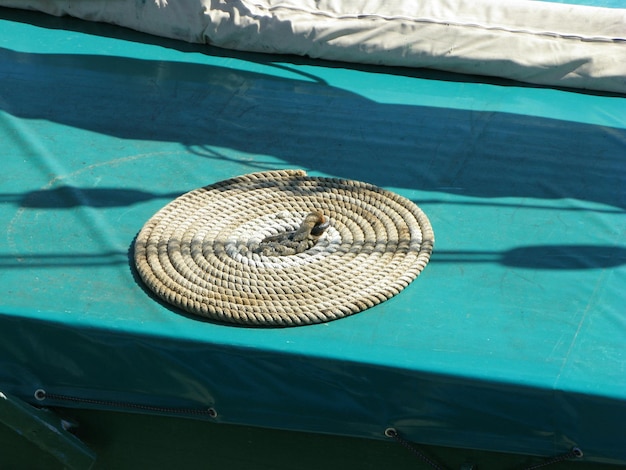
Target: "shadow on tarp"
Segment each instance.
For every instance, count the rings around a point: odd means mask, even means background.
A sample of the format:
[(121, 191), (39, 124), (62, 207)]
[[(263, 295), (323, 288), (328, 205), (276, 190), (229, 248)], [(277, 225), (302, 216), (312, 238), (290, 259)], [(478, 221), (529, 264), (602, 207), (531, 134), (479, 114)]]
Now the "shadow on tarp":
[[(618, 213), (626, 208), (626, 167), (623, 163), (626, 130), (509, 113), (381, 103), (329, 84), (295, 65), (290, 78), (205, 64), (94, 55), (25, 53), (0, 48), (0, 110), (22, 119), (41, 119), (118, 138), (176, 142), (185, 145), (190, 153), (185, 158), (230, 159), (216, 148), (278, 157), (288, 163), (324, 173), (380, 185), (484, 198), (474, 204), (499, 204), (488, 199), (512, 197), (548, 200), (567, 198), (606, 204), (606, 208), (559, 208), (563, 209)], [(434, 260), (474, 262), (488, 260), (506, 265), (544, 269), (580, 269), (623, 265), (625, 249), (619, 246), (557, 246), (524, 246), (500, 253), (448, 252), (434, 251)], [(54, 209), (84, 206), (99, 208), (127, 206), (152, 199), (177, 197), (179, 193), (155, 193), (143, 188), (86, 188), (68, 185), (0, 196), (0, 200), (29, 208)], [(168, 40), (105, 25), (1, 9), (2, 16), (39, 21), (41, 27), (71, 29), (97, 35), (161, 45), (183, 51), (244, 59), (278, 69), (285, 67), (271, 62), (278, 57), (228, 51)], [(435, 79), (474, 81), (478, 78), (409, 69), (398, 69), (340, 64), (345, 68)], [(3, 260), (15, 268), (31, 263), (52, 266), (56, 254), (25, 254), (26, 263)], [(68, 263), (99, 264), (98, 255), (67, 256)], [(263, 162), (237, 160), (237, 165), (254, 171), (267, 168)], [(294, 64), (321, 64), (307, 59), (289, 57)], [(323, 61), (324, 67), (340, 67)]]
[[(393, 426), (407, 439), (424, 444), (447, 445), (525, 454), (551, 456), (579, 444), (587, 460), (624, 463), (626, 456), (621, 440), (624, 409), (619, 399), (563, 389), (560, 382), (550, 386), (534, 385), (523, 380), (515, 383), (493, 379), (452, 375), (417, 369), (385, 367), (319, 355), (302, 356), (271, 348), (260, 350), (228, 343), (228, 335), (213, 343), (172, 336), (165, 323), (160, 330), (143, 331), (118, 325), (97, 328), (78, 323), (69, 328), (67, 323), (4, 314), (0, 318), (0, 348), (10, 368), (0, 368), (0, 381), (6, 391), (36, 406), (80, 408), (110, 411), (142, 411), (167, 416), (179, 415), (197, 419), (213, 419), (193, 411), (213, 407), (218, 411), (217, 422), (380, 439), (385, 439), (384, 430)], [(75, 401), (50, 398), (38, 403), (33, 393), (40, 388), (50, 395), (74, 397)]]
[[(431, 261), (435, 263), (456, 263), (461, 264), (484, 263), (496, 263), (510, 267), (546, 270), (580, 270), (616, 267), (626, 264), (626, 247), (620, 246), (602, 245), (532, 245), (519, 247), (501, 252), (493, 251), (453, 250), (434, 250)], [(18, 268), (29, 269), (35, 267), (60, 268), (83, 266), (125, 265), (129, 263), (129, 252), (117, 251), (109, 251), (101, 253), (37, 253), (0, 255), (0, 269)]]
[[(626, 264), (626, 247), (607, 245), (564, 245), (535, 245), (518, 247), (500, 252), (484, 250), (435, 250), (431, 258), (438, 263), (497, 263), (505, 266), (522, 268), (556, 270), (576, 270), (615, 267)], [(0, 194), (0, 202), (12, 202), (21, 207), (40, 209), (69, 209), (81, 206), (100, 208), (128, 206), (154, 199), (174, 199), (182, 193), (155, 193), (143, 190), (116, 188), (84, 188), (68, 185), (54, 188), (34, 191), (25, 194), (23, 198), (8, 194)], [(56, 267), (63, 268), (69, 266), (96, 266), (124, 264), (128, 262), (127, 253), (121, 252), (108, 252), (100, 254), (66, 254), (44, 253), (22, 255), (0, 256), (0, 268)], [(575, 208), (571, 210), (589, 210)], [(608, 210), (609, 213), (620, 212)]]
[[(376, 102), (356, 93), (329, 85), (309, 72), (299, 73), (295, 66), (290, 78), (205, 64), (99, 55), (26, 53), (0, 48), (0, 109), (18, 118), (44, 120), (123, 139), (174, 142), (183, 144), (190, 152), (185, 158), (225, 159), (218, 147), (255, 155), (271, 155), (293, 165), (336, 176), (370, 182), (379, 186), (390, 186), (484, 198), (511, 197), (546, 199), (571, 198), (626, 209), (626, 167), (623, 163), (626, 129), (614, 128), (502, 112), (456, 109)], [(101, 25), (85, 25), (80, 21), (81, 28), (143, 38), (150, 44), (177, 44), (180, 49), (213, 54), (216, 49), (176, 42)], [(250, 58), (275, 68), (266, 55), (220, 51), (221, 56)], [(142, 199), (140, 194), (110, 195), (118, 205)], [(345, 68), (387, 72), (392, 69), (344, 64)], [(267, 168), (252, 160), (247, 165), (251, 171)], [(426, 71), (405, 70), (405, 75), (418, 77)], [(31, 204), (44, 204), (31, 193)], [(298, 57), (298, 63), (320, 64)], [(62, 23), (63, 19), (51, 18), (45, 21)], [(399, 75), (403, 69), (393, 69)]]
[(543, 245), (523, 246), (501, 252), (493, 251), (458, 250), (434, 250), (432, 257), (433, 262), (456, 263), (460, 264), (469, 263), (496, 263), (506, 266), (511, 267), (546, 270), (577, 270), (616, 267), (626, 264), (626, 247), (606, 245)]
[(54, 188), (31, 191), (22, 196), (11, 194), (0, 194), (0, 202), (11, 201), (22, 207), (45, 209), (63, 209), (84, 206), (99, 208), (127, 206), (155, 199), (173, 199), (180, 196), (183, 192), (157, 193), (138, 189), (105, 187), (91, 188), (83, 188), (70, 185), (65, 185)]
[[(21, 193), (0, 193), (0, 203), (12, 203), (21, 207), (37, 209), (63, 209), (83, 206), (99, 208), (128, 206), (156, 199), (164, 199), (169, 200), (179, 197), (187, 191), (183, 190), (176, 192), (164, 192), (158, 193), (142, 189), (107, 187), (90, 188), (73, 185), (62, 185), (46, 189), (42, 189)], [(528, 209), (538, 209), (563, 212), (589, 212), (609, 214), (626, 214), (624, 210), (616, 208), (595, 208), (583, 207), (542, 204), (534, 204), (524, 201), (523, 208)], [(486, 208), (519, 208), (520, 204), (498, 201), (486, 200), (484, 201), (455, 201), (454, 205), (469, 206), (482, 206)], [(421, 199), (412, 201), (417, 205), (438, 204), (445, 204), (449, 202), (442, 199)]]

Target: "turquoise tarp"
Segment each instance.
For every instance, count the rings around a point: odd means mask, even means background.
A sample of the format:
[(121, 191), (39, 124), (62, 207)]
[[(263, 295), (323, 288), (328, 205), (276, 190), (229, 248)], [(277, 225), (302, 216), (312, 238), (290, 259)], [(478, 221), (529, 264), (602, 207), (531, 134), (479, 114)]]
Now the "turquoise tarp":
[[(580, 446), (589, 460), (625, 463), (626, 379), (626, 218), (626, 99), (622, 96), (589, 94), (416, 70), (390, 69), (229, 52), (154, 38), (111, 27), (0, 9), (0, 140), (4, 167), (0, 180), (0, 222), (4, 228), (0, 251), (0, 389), (35, 404), (34, 390), (96, 401), (90, 404), (48, 399), (45, 404), (123, 408), (122, 403), (165, 408), (216, 409), (217, 421), (385, 439), (384, 430), (391, 425), (408, 438), (423, 443), (546, 455)], [(363, 313), (327, 324), (287, 329), (241, 329), (197, 320), (155, 301), (134, 277), (128, 250), (144, 222), (158, 209), (183, 192), (240, 174), (275, 168), (304, 168), (311, 174), (362, 180), (393, 190), (416, 202), (430, 217), (437, 239), (433, 258), (421, 276), (401, 294)]]

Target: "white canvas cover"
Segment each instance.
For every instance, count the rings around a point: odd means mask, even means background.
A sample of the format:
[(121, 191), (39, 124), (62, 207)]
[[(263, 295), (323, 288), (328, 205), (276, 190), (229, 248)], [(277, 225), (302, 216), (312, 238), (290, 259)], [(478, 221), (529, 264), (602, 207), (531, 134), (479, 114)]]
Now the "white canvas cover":
[(470, 2), (462, 0), (397, 1), (389, 0), (23, 0), (0, 0), (0, 5), (38, 10), (55, 15), (69, 15), (88, 20), (110, 23), (161, 36), (240, 50), (305, 55), (310, 57), (361, 63), (430, 68), (463, 73), (503, 77), (531, 83), (626, 93), (626, 9), (596, 7), (524, 0), (477, 0)]

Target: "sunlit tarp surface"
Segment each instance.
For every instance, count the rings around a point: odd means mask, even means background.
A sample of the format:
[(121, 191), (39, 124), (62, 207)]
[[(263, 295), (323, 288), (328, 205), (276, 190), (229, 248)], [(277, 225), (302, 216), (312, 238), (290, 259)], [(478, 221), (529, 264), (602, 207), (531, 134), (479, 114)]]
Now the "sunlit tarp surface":
[[(533, 87), (505, 81), (482, 81), (466, 76), (228, 52), (151, 37), (111, 27), (3, 9), (0, 13), (0, 140), (4, 166), (0, 180), (0, 223), (4, 229), (0, 249), (0, 389), (36, 404), (35, 390), (97, 401), (91, 404), (46, 400), (44, 405), (115, 407), (114, 402), (169, 408), (216, 409), (216, 421), (384, 439), (383, 432), (390, 425), (415, 442), (547, 455), (578, 445), (589, 460), (626, 463), (626, 308), (626, 217), (626, 98)], [(364, 180), (414, 200), (429, 216), (438, 238), (427, 270), (399, 295), (355, 316), (320, 325), (283, 329), (237, 328), (196, 320), (158, 302), (136, 281), (129, 252), (138, 231), (152, 214), (181, 193), (240, 174), (275, 168), (303, 168), (310, 174)]]

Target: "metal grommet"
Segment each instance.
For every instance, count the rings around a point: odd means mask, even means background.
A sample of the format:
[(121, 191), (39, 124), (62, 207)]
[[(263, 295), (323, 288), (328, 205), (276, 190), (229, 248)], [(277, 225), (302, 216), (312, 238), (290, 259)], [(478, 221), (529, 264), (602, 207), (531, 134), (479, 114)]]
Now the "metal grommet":
[(390, 427), (386, 429), (385, 428), (384, 435), (387, 437), (391, 438), (395, 438), (398, 434), (395, 428)]
[(577, 458), (582, 458), (584, 454), (583, 455), (583, 451), (579, 448), (577, 447), (573, 447), (571, 450), (572, 454)]
[(41, 389), (37, 389), (34, 394), (34, 398), (39, 401), (41, 401), (45, 400), (46, 396), (46, 394), (45, 390)]
[(217, 411), (213, 408), (210, 408), (207, 410), (209, 417), (214, 418), (216, 418), (218, 415)]

